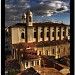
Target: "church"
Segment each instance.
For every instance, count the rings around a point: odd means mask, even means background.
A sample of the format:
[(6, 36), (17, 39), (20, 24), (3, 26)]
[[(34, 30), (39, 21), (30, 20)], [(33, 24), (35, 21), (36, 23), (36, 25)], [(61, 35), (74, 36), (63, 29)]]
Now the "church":
[(8, 37), (12, 40), (11, 41), (13, 48), (13, 50), (16, 50), (12, 52), (14, 53), (15, 52), (17, 53), (18, 46), (21, 45), (20, 49), (24, 49), (24, 50), (29, 48), (30, 49), (35, 49), (33, 50), (37, 51), (37, 55), (41, 55), (52, 56), (57, 59), (67, 55), (70, 55), (70, 25), (68, 25), (61, 23), (46, 22), (40, 23), (42, 22), (37, 23), (33, 22), (33, 15), (31, 11), (27, 11), (29, 12), (26, 12), (26, 14), (23, 14), (22, 17), (23, 23), (18, 23), (9, 27), (8, 28), (10, 37)]

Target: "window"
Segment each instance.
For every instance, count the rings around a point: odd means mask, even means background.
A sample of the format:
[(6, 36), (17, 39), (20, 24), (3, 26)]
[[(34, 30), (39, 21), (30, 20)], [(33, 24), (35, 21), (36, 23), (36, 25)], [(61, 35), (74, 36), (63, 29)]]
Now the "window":
[(58, 49), (58, 53), (60, 53), (60, 49)]
[(54, 54), (54, 48), (52, 51), (52, 54)]
[(13, 56), (15, 51), (13, 48)]
[(54, 37), (54, 31), (52, 34), (52, 37)]
[(34, 38), (36, 38), (37, 33), (35, 31), (34, 34)]
[(41, 36), (42, 39), (43, 37), (43, 33), (42, 31), (40, 36)]
[(49, 37), (49, 32), (47, 32), (47, 37)]
[(39, 65), (39, 60), (35, 61), (37, 62), (37, 65)]
[(41, 55), (41, 51), (39, 51), (39, 55)]
[(68, 29), (68, 36), (70, 36), (70, 29)]
[(65, 36), (65, 32), (63, 32), (63, 36)]
[(46, 50), (45, 53), (46, 56), (48, 56), (48, 50)]
[(36, 28), (34, 28), (34, 31), (36, 31)]
[(60, 32), (58, 32), (58, 36), (60, 36)]
[(28, 62), (26, 62), (26, 67), (28, 67)]
[(21, 33), (21, 38), (25, 39), (24, 38), (24, 33)]
[(31, 66), (34, 66), (34, 62), (32, 60), (31, 62)]

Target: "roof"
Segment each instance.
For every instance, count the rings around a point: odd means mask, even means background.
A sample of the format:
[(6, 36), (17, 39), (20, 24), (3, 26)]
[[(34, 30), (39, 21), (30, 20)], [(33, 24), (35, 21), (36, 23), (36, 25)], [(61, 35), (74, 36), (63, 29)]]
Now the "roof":
[(70, 54), (69, 56), (65, 56), (61, 58), (57, 59), (56, 59), (59, 63), (69, 67), (70, 65)]
[(47, 41), (35, 42), (28, 43), (24, 42), (11, 45), (16, 49), (17, 48), (18, 50), (19, 46), (20, 43), (21, 45), (20, 49), (21, 48), (23, 49), (27, 48), (32, 47), (30, 48), (36, 47), (49, 46), (53, 46), (57, 45), (66, 44), (66, 42), (70, 42), (67, 40), (55, 40), (51, 41)]
[(67, 44), (65, 43), (69, 41), (65, 40), (54, 40), (52, 41), (43, 41), (45, 42), (41, 41), (43, 42), (39, 42), (35, 45), (38, 47), (47, 46), (54, 46), (58, 45)]
[(14, 44), (11, 45), (15, 48), (19, 48), (19, 46), (20, 44), (22, 49), (23, 49), (31, 47), (35, 47), (35, 42), (28, 43), (26, 42), (23, 42)]
[(38, 52), (32, 49), (27, 49), (29, 50), (24, 50), (24, 52), (28, 54), (34, 53), (38, 54), (36, 53)]
[(9, 69), (13, 68), (20, 69), (20, 66), (17, 60), (11, 60), (7, 62), (5, 68), (5, 69)]
[(38, 59), (40, 57), (38, 55), (30, 54), (25, 54), (24, 52), (24, 57), (22, 57), (22, 60), (27, 60)]
[(39, 70), (37, 71), (41, 74), (39, 75), (45, 75), (43, 74), (48, 75), (63, 75), (63, 74), (59, 72), (59, 71), (54, 68), (50, 67), (51, 68), (43, 67), (35, 66), (33, 67), (35, 70)]
[(35, 69), (31, 67), (32, 68), (29, 68), (21, 72), (19, 75), (40, 75)]
[[(39, 23), (33, 23), (33, 26), (29, 26), (32, 27), (44, 27), (42, 26), (46, 27), (51, 26), (49, 27), (56, 26), (60, 27), (63, 26), (61, 27), (69, 26), (71, 25), (67, 25), (62, 23), (59, 23), (47, 22), (40, 23), (42, 22)], [(16, 24), (9, 27), (26, 27), (27, 26), (26, 23), (18, 23)]]
[(67, 26), (69, 26), (62, 23), (55, 23), (49, 22), (45, 22), (43, 23), (33, 23), (33, 26), (36, 27), (43, 27), (41, 26), (45, 27), (49, 26), (53, 27), (51, 26), (57, 26), (61, 27), (62, 25), (62, 27)]

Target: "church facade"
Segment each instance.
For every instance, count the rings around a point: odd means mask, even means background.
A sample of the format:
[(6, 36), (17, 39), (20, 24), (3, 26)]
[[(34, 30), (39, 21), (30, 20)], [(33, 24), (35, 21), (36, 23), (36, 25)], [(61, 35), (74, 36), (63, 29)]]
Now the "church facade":
[[(29, 12), (27, 12), (25, 17), (25, 15), (24, 13), (22, 17), (23, 23), (18, 23), (9, 27), (10, 32), (9, 32), (11, 35), (11, 40), (12, 44), (16, 45), (14, 44), (25, 43), (36, 43), (34, 49), (35, 50), (37, 50), (37, 55), (45, 55), (54, 56), (55, 58), (59, 58), (66, 55), (70, 55), (70, 42), (66, 41), (69, 40), (70, 40), (70, 26), (68, 25), (66, 25), (62, 23), (59, 24), (59, 23), (46, 22), (42, 23), (34, 23), (33, 20), (33, 15), (31, 11)], [(41, 43), (42, 41), (42, 45)]]

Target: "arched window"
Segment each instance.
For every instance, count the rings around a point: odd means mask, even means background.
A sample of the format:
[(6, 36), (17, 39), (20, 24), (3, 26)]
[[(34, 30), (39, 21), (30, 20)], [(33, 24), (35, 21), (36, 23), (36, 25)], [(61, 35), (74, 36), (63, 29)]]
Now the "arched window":
[(24, 33), (22, 31), (21, 36), (21, 38), (24, 39)]

